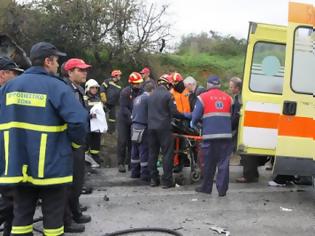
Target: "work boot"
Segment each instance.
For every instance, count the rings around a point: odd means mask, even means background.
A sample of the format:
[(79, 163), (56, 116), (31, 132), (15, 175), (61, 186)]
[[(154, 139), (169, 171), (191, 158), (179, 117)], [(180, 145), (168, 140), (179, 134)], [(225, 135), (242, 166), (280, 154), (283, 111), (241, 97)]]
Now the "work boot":
[(85, 226), (83, 225), (78, 224), (73, 221), (72, 220), (71, 224), (65, 224), (64, 227), (64, 232), (67, 233), (83, 233), (85, 230)]
[(91, 221), (91, 216), (82, 214), (81, 215), (77, 217), (73, 217), (73, 220), (78, 224), (83, 224), (87, 223)]
[(168, 184), (163, 184), (162, 187), (163, 189), (167, 189), (175, 187), (175, 183), (166, 183)]
[(125, 165), (121, 164), (118, 166), (118, 171), (121, 173), (125, 173), (126, 171)]
[(204, 190), (203, 189), (201, 186), (199, 186), (195, 188), (195, 191), (199, 193), (211, 194), (211, 192), (208, 192)]
[(156, 187), (160, 185), (160, 180), (158, 179), (151, 179), (150, 184), (151, 187)]

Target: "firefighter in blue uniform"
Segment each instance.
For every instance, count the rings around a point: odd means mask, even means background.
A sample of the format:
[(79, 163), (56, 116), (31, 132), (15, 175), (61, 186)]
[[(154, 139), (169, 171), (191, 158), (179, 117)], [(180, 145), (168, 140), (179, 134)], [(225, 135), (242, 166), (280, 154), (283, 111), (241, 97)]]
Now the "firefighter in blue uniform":
[[(65, 232), (82, 232), (86, 229), (83, 225), (75, 225), (71, 219), (71, 214), (72, 212), (72, 218), (76, 224), (80, 224), (87, 223), (91, 221), (91, 216), (83, 214), (80, 205), (79, 199), (82, 191), (84, 187), (85, 165), (85, 145), (73, 145), (73, 155), (74, 159), (73, 164), (73, 182), (69, 192), (69, 203), (66, 209), (65, 213)], [(64, 70), (66, 70), (68, 74), (68, 78), (65, 80), (68, 85), (71, 89), (75, 97), (79, 102), (84, 109), (86, 109), (84, 99), (84, 90), (80, 85), (86, 82), (87, 75), (88, 69), (92, 66), (85, 63), (82, 59), (76, 58), (70, 58), (64, 65)], [(70, 207), (71, 212), (70, 214), (69, 208)]]
[(204, 156), (205, 165), (203, 182), (201, 186), (196, 188), (196, 191), (211, 194), (212, 190), (213, 180), (217, 167), (218, 171), (216, 179), (216, 184), (219, 196), (225, 196), (228, 189), (229, 177), (229, 156), (231, 152), (231, 140), (232, 136), (231, 125), (231, 109), (233, 102), (232, 98), (227, 94), (220, 90), (220, 80), (218, 76), (209, 77), (207, 85), (208, 91), (199, 95), (194, 109), (192, 114), (191, 127), (194, 127), (198, 121), (202, 119), (202, 136), (203, 138), (202, 149)]
[(100, 96), (103, 103), (106, 107), (108, 110), (108, 131), (106, 131), (110, 134), (114, 133), (116, 128), (116, 107), (119, 103), (119, 98), (122, 88), (119, 84), (119, 82), (121, 78), (122, 72), (119, 70), (113, 70), (111, 73), (111, 78), (107, 79), (101, 84), (100, 89)]
[[(4, 223), (3, 234), (3, 236), (9, 236), (11, 231), (13, 216), (13, 191), (12, 187), (5, 187), (1, 186), (0, 189), (1, 194), (0, 203), (0, 226), (3, 222)], [(24, 70), (18, 67), (17, 64), (10, 59), (6, 57), (0, 57), (0, 86), (2, 86), (8, 81), (14, 78), (19, 74), (21, 74)]]
[(72, 183), (72, 171), (71, 142), (78, 144), (84, 143), (87, 123), (87, 112), (75, 99), (69, 88), (62, 80), (55, 76), (59, 65), (57, 61), (59, 56), (66, 56), (49, 43), (41, 42), (36, 44), (31, 48), (30, 57), (33, 66), (15, 79), (8, 82), (0, 91), (0, 176), (0, 184), (9, 186), (14, 185), (14, 216), (11, 235), (33, 235), (33, 217), (38, 199), (42, 198), (42, 204), (44, 235), (64, 235), (63, 221), (65, 198), (65, 185)]
[[(134, 71), (129, 77), (128, 81), (130, 85), (126, 87), (121, 91), (120, 96), (120, 107), (118, 115), (118, 127), (117, 125), (118, 130), (117, 149), (118, 171), (123, 173), (126, 172), (125, 164), (129, 164), (131, 157), (131, 122), (132, 124), (131, 118), (133, 103), (134, 99), (142, 93), (141, 85), (143, 80), (140, 74)], [(127, 158), (125, 157), (127, 153)]]
[(149, 151), (148, 142), (148, 132), (147, 128), (148, 122), (148, 101), (150, 94), (154, 89), (154, 85), (151, 83), (147, 83), (144, 87), (144, 93), (136, 98), (135, 99), (133, 104), (132, 117), (131, 116), (132, 122), (132, 137), (134, 137), (134, 140), (132, 140), (131, 161), (131, 178), (141, 178), (141, 180), (148, 182), (150, 179), (150, 174), (148, 166)]

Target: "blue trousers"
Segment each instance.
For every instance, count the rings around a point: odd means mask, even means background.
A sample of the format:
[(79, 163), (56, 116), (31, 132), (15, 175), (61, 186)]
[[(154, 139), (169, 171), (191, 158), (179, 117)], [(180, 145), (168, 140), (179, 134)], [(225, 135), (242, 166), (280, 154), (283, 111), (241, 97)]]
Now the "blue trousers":
[(216, 178), (216, 186), (219, 194), (224, 194), (228, 191), (229, 177), (229, 156), (231, 152), (232, 142), (231, 144), (231, 139), (214, 139), (212, 140), (207, 140), (202, 143), (202, 149), (204, 156), (204, 176), (203, 181), (201, 187), (203, 192), (211, 193), (212, 189), (214, 176), (216, 172), (216, 169), (219, 169)]
[(131, 177), (141, 177), (141, 179), (148, 179), (150, 176), (150, 174), (148, 166), (149, 152), (148, 141), (148, 137), (147, 130), (145, 130), (141, 143), (132, 143), (131, 156)]

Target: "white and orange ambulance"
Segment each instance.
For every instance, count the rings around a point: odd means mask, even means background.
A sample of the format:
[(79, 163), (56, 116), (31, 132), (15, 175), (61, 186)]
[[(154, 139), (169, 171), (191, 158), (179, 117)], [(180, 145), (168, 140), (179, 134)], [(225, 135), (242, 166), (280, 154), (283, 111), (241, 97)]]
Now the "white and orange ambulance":
[(314, 5), (289, 2), (289, 21), (288, 26), (280, 26), (256, 23), (250, 23), (248, 42), (244, 71), (242, 95), (243, 105), (241, 111), (238, 138), (238, 152), (243, 155), (272, 156), (276, 157), (273, 170), (274, 175), (280, 174), (287, 175), (315, 176), (315, 83), (315, 10)]

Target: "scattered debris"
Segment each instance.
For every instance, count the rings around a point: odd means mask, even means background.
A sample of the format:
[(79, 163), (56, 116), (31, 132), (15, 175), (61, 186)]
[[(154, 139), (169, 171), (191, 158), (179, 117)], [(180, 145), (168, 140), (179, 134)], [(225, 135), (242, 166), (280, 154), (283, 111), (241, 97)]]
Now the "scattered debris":
[(109, 198), (106, 194), (103, 199), (105, 200), (103, 201), (109, 201)]
[(180, 187), (180, 185), (176, 183), (175, 186), (176, 188)]
[(221, 227), (217, 226), (213, 225), (215, 226), (211, 226), (209, 229), (218, 233), (221, 234), (228, 236), (230, 236), (230, 232), (225, 229)]
[(280, 206), (280, 209), (283, 211), (288, 212), (292, 212), (294, 210), (287, 208), (285, 208)]
[(190, 201), (195, 202), (199, 201), (198, 200), (197, 198), (194, 198)]

